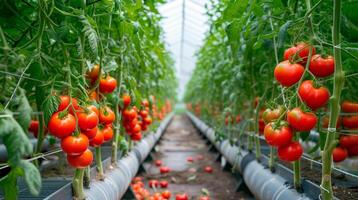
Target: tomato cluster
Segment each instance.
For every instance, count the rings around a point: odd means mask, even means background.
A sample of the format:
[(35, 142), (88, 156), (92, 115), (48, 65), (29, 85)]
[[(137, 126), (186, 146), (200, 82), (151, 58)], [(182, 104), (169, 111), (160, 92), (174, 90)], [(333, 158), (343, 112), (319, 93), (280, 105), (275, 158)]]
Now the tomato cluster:
[(133, 141), (137, 141), (141, 140), (142, 136), (142, 131), (146, 131), (148, 127), (152, 122), (152, 119), (149, 114), (150, 110), (149, 107), (149, 103), (147, 100), (143, 100), (142, 103), (142, 108), (140, 111), (134, 106), (130, 108), (131, 101), (131, 97), (129, 95), (125, 94), (122, 97), (123, 106), (122, 110), (120, 107), (122, 114), (122, 123), (126, 131), (126, 133), (130, 136)]
[[(171, 193), (169, 190), (165, 190), (161, 192), (155, 192), (155, 193), (151, 195), (150, 191), (146, 189), (141, 177), (135, 177), (132, 181), (131, 186), (134, 192), (135, 196), (137, 200), (147, 200), (145, 199), (154, 200), (166, 200), (170, 199), (171, 195)], [(158, 180), (149, 180), (148, 185), (151, 188), (158, 188), (159, 186), (162, 188), (167, 188), (169, 184), (168, 182), (164, 180), (159, 182)]]

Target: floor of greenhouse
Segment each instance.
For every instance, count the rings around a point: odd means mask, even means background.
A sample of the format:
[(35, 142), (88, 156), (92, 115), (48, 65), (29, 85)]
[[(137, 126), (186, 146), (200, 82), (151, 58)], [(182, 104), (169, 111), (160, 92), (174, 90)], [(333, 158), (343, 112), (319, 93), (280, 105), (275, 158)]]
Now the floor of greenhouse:
[[(236, 179), (230, 171), (223, 170), (221, 163), (217, 161), (218, 153), (210, 151), (210, 147), (194, 127), (189, 118), (183, 115), (176, 115), (173, 119), (163, 136), (152, 153), (153, 160), (143, 163), (145, 171), (137, 175), (142, 177), (145, 184), (148, 189), (148, 181), (154, 179), (159, 181), (164, 180), (169, 181), (169, 187), (166, 189), (171, 191), (172, 197), (176, 194), (185, 192), (191, 199), (197, 199), (203, 194), (208, 193), (211, 200), (226, 200), (253, 199), (253, 197), (246, 192), (237, 192), (236, 188), (238, 184)], [(164, 174), (160, 174), (160, 168), (155, 165), (156, 160), (162, 160), (162, 166), (166, 166), (171, 169), (170, 173)], [(208, 166), (212, 167), (213, 171), (212, 173), (205, 172), (204, 168)], [(166, 190), (160, 188), (155, 191), (160, 192)], [(189, 157), (193, 158), (193, 162), (188, 161)], [(150, 189), (151, 194), (155, 192), (153, 189)]]

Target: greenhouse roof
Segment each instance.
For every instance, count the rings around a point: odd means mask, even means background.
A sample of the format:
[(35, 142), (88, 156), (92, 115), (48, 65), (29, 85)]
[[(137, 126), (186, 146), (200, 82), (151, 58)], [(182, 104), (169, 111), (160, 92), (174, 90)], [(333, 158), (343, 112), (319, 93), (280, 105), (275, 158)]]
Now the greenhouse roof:
[(205, 34), (208, 29), (205, 5), (209, 1), (205, 0), (169, 0), (167, 3), (162, 5), (159, 9), (164, 18), (161, 23), (164, 30), (164, 38), (175, 61), (175, 66), (177, 77), (179, 82), (179, 86), (178, 90), (179, 98), (183, 96), (186, 83), (189, 81), (196, 62), (195, 52), (199, 49), (202, 44)]

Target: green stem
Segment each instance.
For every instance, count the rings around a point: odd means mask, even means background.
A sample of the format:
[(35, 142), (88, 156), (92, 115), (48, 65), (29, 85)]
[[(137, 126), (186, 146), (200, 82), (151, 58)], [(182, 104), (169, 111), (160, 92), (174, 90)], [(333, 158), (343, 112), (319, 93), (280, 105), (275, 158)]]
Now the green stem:
[(85, 196), (83, 186), (83, 182), (84, 170), (86, 169), (76, 169), (72, 184), (73, 190), (74, 199), (79, 200), (84, 200), (85, 198)]
[[(301, 170), (300, 165), (301, 161), (300, 159), (296, 161), (295, 160), (293, 164), (294, 178), (294, 188), (298, 190), (299, 189), (301, 188)], [(299, 141), (299, 133), (296, 133), (294, 137), (294, 141)]]
[[(119, 138), (121, 124), (120, 123), (120, 117), (121, 117), (118, 107), (119, 109), (119, 101), (117, 101), (114, 108), (115, 112), (116, 119), (115, 120), (115, 130), (112, 142), (111, 157), (111, 166), (113, 167), (117, 166), (117, 161), (118, 143), (118, 136)], [(117, 80), (119, 84), (118, 85), (117, 90), (117, 94), (120, 95), (121, 85), (121, 74), (122, 76), (121, 69), (120, 70), (117, 74)]]
[(329, 200), (333, 199), (333, 194), (331, 177), (332, 163), (332, 152), (334, 147), (336, 143), (335, 139), (336, 125), (339, 116), (340, 108), (340, 98), (345, 79), (344, 71), (343, 70), (342, 65), (340, 45), (341, 44), (340, 31), (341, 4), (341, 0), (333, 0), (333, 28), (332, 32), (333, 46), (333, 51), (335, 63), (334, 84), (333, 90), (333, 94), (330, 99), (330, 118), (326, 141), (322, 154), (322, 170), (321, 191), (321, 195), (323, 200)]
[(96, 165), (97, 175), (98, 179), (103, 181), (104, 179), (104, 175), (102, 163), (101, 154), (101, 147), (95, 147), (95, 155), (96, 163), (97, 167)]
[(84, 176), (84, 185), (83, 183), (84, 187), (89, 188), (91, 187), (89, 187), (90, 185), (90, 179), (91, 181), (90, 176), (90, 166), (89, 166), (85, 169)]
[(269, 167), (270, 171), (274, 172), (272, 171), (274, 171), (275, 159), (275, 148), (271, 146), (270, 147), (270, 154), (269, 163)]

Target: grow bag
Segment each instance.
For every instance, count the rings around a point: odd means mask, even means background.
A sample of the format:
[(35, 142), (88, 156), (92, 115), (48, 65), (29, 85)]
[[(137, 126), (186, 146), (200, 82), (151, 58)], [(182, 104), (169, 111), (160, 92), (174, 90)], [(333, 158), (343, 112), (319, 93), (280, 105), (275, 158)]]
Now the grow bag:
[(227, 140), (220, 142), (222, 143), (215, 142), (215, 133), (213, 129), (207, 127), (204, 123), (191, 113), (187, 113), (187, 114), (194, 124), (210, 141), (214, 143), (218, 150), (225, 158), (231, 165), (236, 166), (236, 169), (241, 173), (246, 184), (249, 189), (255, 197), (255, 198), (265, 200), (306, 200), (311, 199), (304, 194), (301, 194), (296, 191), (286, 184), (287, 180), (265, 168), (261, 163), (258, 163), (254, 157), (246, 151), (236, 146), (231, 146)]
[[(106, 177), (104, 181), (91, 180), (90, 189), (86, 189), (85, 192), (87, 199), (92, 200), (116, 200), (120, 199), (125, 193), (130, 183), (133, 178), (137, 173), (140, 165), (145, 159), (149, 154), (166, 129), (172, 118), (174, 114), (169, 114), (162, 122), (158, 128), (155, 133), (149, 134), (140, 141), (135, 146), (129, 154), (125, 157), (121, 158), (118, 162), (118, 167), (113, 169), (109, 171), (105, 175)], [(105, 163), (104, 165), (106, 169)], [(103, 162), (108, 163), (110, 162)]]

